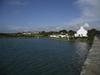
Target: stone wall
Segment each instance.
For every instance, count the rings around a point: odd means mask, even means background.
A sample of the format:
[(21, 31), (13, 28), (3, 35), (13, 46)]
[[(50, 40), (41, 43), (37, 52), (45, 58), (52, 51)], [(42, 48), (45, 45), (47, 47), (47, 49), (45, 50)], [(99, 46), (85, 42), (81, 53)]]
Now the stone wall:
[(96, 37), (95, 36), (94, 41), (92, 47), (90, 50), (86, 60), (84, 63), (83, 68), (82, 66), (82, 70), (80, 75), (100, 75), (100, 39)]

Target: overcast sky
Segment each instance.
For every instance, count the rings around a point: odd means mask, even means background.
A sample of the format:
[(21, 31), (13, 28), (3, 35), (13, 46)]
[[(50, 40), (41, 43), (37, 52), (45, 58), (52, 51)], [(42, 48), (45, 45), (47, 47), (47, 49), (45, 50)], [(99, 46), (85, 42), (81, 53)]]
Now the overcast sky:
[(100, 24), (100, 0), (0, 0), (0, 32), (12, 32), (29, 31), (33, 31), (50, 30), (56, 30), (61, 28), (65, 28), (67, 29), (68, 27), (73, 25), (82, 24), (86, 23), (86, 22), (90, 24), (90, 26), (93, 25), (98, 28)]

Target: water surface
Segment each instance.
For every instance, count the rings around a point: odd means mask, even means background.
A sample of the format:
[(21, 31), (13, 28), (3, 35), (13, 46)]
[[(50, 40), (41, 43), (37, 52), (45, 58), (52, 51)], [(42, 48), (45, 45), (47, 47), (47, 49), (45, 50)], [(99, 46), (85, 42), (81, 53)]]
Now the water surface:
[(88, 44), (84, 42), (74, 42), (62, 41), (46, 39), (0, 39), (0, 75), (79, 75), (80, 73), (81, 67), (83, 63), (86, 53), (87, 55), (88, 48)]

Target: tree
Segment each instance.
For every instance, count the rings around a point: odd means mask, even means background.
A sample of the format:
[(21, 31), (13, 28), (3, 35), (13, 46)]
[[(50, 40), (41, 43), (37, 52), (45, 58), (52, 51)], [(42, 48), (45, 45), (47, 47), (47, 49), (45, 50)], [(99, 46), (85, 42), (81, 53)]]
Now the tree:
[(68, 31), (69, 39), (74, 39), (74, 37), (75, 31), (71, 30)]
[(70, 36), (74, 36), (75, 32), (76, 31), (70, 30), (69, 29), (68, 33)]
[(96, 29), (93, 29), (89, 30), (87, 35), (89, 36), (87, 37), (94, 37), (96, 34)]
[(96, 32), (96, 34), (100, 39), (100, 31), (98, 29)]
[(64, 34), (68, 32), (65, 30), (60, 30), (59, 33), (64, 33)]
[(94, 36), (95, 38), (96, 32), (98, 30), (94, 29), (90, 29), (92, 30), (88, 30), (88, 35), (87, 33), (89, 42), (93, 42)]

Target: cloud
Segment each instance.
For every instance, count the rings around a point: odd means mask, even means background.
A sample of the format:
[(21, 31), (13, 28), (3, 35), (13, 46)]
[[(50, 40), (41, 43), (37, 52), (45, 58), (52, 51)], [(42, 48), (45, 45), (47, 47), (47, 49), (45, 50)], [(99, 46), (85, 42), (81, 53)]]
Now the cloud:
[(89, 27), (89, 25), (90, 24), (86, 23), (85, 22), (84, 27)]
[(100, 0), (78, 0), (77, 3), (79, 5), (82, 12), (81, 17), (86, 18), (100, 18), (100, 3), (99, 5), (100, 1)]
[(79, 8), (81, 12), (80, 13), (80, 17), (78, 17), (69, 22), (68, 24), (78, 24), (88, 22), (89, 23), (93, 23), (94, 21), (94, 23), (98, 21), (100, 25), (100, 3), (99, 5), (100, 1), (100, 0), (77, 0), (75, 3), (76, 7), (77, 5), (78, 7)]

